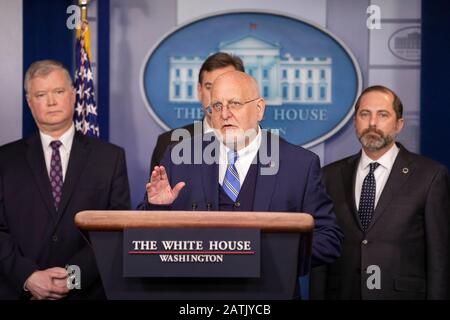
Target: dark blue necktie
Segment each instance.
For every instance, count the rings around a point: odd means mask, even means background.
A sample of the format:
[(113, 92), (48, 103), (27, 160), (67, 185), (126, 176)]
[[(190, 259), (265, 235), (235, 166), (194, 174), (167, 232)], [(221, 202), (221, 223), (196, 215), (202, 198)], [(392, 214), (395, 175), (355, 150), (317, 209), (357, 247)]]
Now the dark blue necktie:
[(369, 172), (365, 178), (363, 182), (360, 199), (358, 212), (363, 230), (365, 231), (370, 224), (373, 214), (375, 205), (376, 189), (376, 183), (374, 173), (376, 169), (380, 164), (376, 162), (372, 162), (374, 163), (370, 163), (370, 167)]

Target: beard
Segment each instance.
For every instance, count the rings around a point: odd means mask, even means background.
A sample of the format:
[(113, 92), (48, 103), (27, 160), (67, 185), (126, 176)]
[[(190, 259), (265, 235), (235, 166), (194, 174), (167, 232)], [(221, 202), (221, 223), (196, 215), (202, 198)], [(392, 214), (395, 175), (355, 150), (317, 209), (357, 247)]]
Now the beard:
[(390, 135), (388, 134), (384, 134), (383, 131), (374, 128), (369, 127), (369, 128), (364, 130), (358, 138), (363, 147), (371, 152), (378, 151), (391, 144), (394, 140), (395, 134)]
[(236, 128), (227, 130), (223, 133), (218, 130), (217, 135), (222, 143), (226, 145), (229, 149), (239, 150), (245, 147), (256, 137), (257, 133), (255, 129), (244, 130), (239, 128)]

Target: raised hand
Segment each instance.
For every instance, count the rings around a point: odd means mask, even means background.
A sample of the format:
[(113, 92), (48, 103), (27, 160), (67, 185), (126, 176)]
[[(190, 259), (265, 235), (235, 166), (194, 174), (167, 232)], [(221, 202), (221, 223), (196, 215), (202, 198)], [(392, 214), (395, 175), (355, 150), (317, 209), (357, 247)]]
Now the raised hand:
[(155, 166), (152, 172), (151, 176), (150, 181), (146, 186), (148, 201), (150, 204), (159, 205), (169, 205), (173, 203), (178, 196), (181, 189), (186, 185), (185, 182), (180, 182), (172, 189), (169, 183), (167, 174), (165, 168), (162, 166)]

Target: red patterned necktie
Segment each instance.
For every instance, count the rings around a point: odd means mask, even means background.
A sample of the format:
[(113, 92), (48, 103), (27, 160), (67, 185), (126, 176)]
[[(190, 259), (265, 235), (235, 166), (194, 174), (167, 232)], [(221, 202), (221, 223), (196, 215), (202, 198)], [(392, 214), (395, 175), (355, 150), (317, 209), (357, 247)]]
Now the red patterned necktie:
[(62, 189), (63, 183), (63, 177), (61, 159), (59, 149), (62, 144), (60, 141), (56, 140), (51, 142), (50, 145), (52, 148), (52, 152), (50, 168), (50, 181), (52, 189), (52, 193), (56, 210), (58, 210), (59, 205), (61, 200)]

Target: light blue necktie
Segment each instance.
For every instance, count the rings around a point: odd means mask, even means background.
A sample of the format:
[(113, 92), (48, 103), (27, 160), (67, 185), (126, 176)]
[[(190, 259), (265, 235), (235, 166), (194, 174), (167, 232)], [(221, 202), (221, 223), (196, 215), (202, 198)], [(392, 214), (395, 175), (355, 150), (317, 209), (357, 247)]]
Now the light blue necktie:
[(227, 155), (228, 159), (228, 164), (223, 183), (222, 187), (224, 191), (229, 197), (229, 198), (235, 202), (238, 196), (240, 189), (240, 184), (239, 175), (236, 169), (235, 164), (238, 158), (237, 152), (233, 151), (229, 151)]

